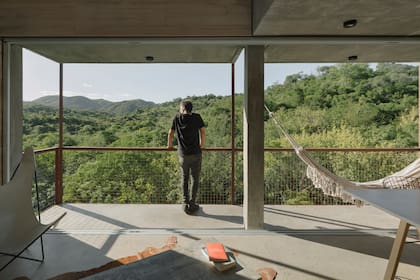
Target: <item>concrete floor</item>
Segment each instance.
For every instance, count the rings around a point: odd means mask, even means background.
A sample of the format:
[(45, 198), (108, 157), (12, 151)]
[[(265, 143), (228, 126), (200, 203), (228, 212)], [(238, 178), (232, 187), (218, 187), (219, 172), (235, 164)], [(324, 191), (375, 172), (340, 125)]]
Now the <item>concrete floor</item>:
[[(44, 235), (46, 259), (42, 264), (24, 260), (17, 260), (0, 273), (0, 279), (13, 279), (20, 276), (25, 276), (31, 279), (46, 279), (65, 272), (84, 270), (99, 266), (117, 258), (135, 254), (149, 246), (161, 247), (169, 236), (178, 236), (178, 246), (187, 246), (192, 241), (205, 238), (214, 237), (239, 254), (239, 259), (242, 264), (254, 270), (263, 267), (271, 267), (279, 273), (277, 279), (352, 279), (370, 280), (382, 279), (399, 220), (369, 205), (359, 208), (352, 206), (279, 206), (265, 205), (265, 230), (243, 230), (241, 206), (226, 205), (204, 205), (196, 216), (187, 216), (181, 210), (180, 205), (143, 205), (65, 204), (47, 210), (43, 214), (43, 221), (46, 222), (57, 214), (66, 211), (66, 215), (55, 228)], [(397, 273), (399, 279), (409, 280), (420, 279), (420, 244), (417, 240), (416, 230), (411, 228)], [(27, 251), (27, 256), (40, 256), (39, 241)], [(6, 262), (6, 257), (0, 257), (0, 264)]]

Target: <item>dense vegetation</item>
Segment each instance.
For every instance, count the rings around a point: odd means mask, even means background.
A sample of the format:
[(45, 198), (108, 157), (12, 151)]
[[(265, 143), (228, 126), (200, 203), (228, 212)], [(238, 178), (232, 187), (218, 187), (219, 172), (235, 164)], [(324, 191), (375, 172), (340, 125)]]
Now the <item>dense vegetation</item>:
[[(380, 147), (414, 147), (418, 145), (418, 103), (418, 75), (416, 67), (402, 64), (378, 64), (375, 70), (366, 64), (344, 64), (335, 66), (319, 67), (317, 75), (306, 75), (299, 73), (287, 77), (283, 84), (276, 84), (267, 88), (265, 95), (266, 104), (292, 135), (305, 147), (369, 148)], [(177, 160), (174, 152), (86, 152), (66, 151), (65, 156), (64, 201), (109, 202), (173, 203), (179, 200)], [(166, 147), (166, 137), (172, 118), (177, 111), (180, 98), (170, 102), (139, 107), (125, 103), (131, 109), (124, 113), (118, 109), (112, 115), (108, 109), (74, 110), (66, 109), (64, 122), (65, 132), (65, 146)], [(302, 186), (302, 170), (291, 165), (293, 153), (266, 153), (266, 203), (320, 203), (318, 191)], [(407, 164), (415, 155), (411, 154), (391, 155), (341, 155), (319, 158), (327, 167), (340, 174), (359, 181), (378, 178)], [(230, 147), (231, 97), (207, 95), (200, 97), (192, 97), (194, 109), (202, 115), (206, 123), (208, 136), (207, 147)], [(230, 187), (230, 154), (225, 152), (205, 153), (200, 195), (201, 201), (215, 203), (227, 203), (231, 200)], [(31, 103), (24, 104), (24, 143), (39, 148), (55, 146), (58, 141), (57, 108)], [(290, 147), (267, 114), (264, 132), (266, 147)], [(242, 94), (236, 94), (235, 99), (235, 141), (237, 147), (242, 147)], [(43, 174), (46, 182), (52, 182), (53, 172), (53, 154), (38, 156), (39, 168), (43, 167)], [(241, 154), (237, 154), (236, 199), (240, 203), (242, 186)], [(375, 166), (379, 156), (381, 162), (387, 162), (387, 166)], [(51, 183), (45, 183), (44, 188), (51, 192)], [(365, 170), (368, 177), (359, 175), (361, 169)]]

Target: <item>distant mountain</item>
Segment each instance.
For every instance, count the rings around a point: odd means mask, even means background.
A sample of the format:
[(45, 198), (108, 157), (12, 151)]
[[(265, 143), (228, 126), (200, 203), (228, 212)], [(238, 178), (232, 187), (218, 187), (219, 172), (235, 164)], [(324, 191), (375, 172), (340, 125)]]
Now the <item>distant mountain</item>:
[[(64, 108), (69, 109), (83, 111), (88, 111), (103, 112), (115, 114), (119, 115), (133, 113), (139, 109), (143, 109), (155, 106), (156, 104), (152, 102), (146, 101), (140, 99), (125, 101), (117, 102), (113, 102), (102, 99), (90, 99), (86, 97), (80, 96), (74, 96), (70, 97), (63, 97)], [(42, 105), (55, 108), (58, 108), (59, 100), (57, 95), (50, 96), (46, 96), (42, 97), (30, 102), (25, 102), (25, 106), (38, 105)]]

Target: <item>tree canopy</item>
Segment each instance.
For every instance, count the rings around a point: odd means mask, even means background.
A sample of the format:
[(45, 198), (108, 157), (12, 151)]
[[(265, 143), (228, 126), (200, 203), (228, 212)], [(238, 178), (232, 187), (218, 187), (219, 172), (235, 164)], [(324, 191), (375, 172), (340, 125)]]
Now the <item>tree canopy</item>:
[[(342, 64), (320, 67), (315, 75), (299, 73), (288, 76), (283, 83), (269, 86), (265, 92), (265, 103), (290, 133), (305, 147), (371, 148), (380, 147), (416, 147), (418, 143), (418, 67), (403, 64), (381, 63), (374, 68), (367, 64)], [(176, 155), (172, 153), (123, 153), (65, 152), (65, 201), (167, 203), (178, 202), (179, 194)], [(169, 102), (143, 107), (134, 112), (129, 110), (125, 113), (118, 110), (117, 114), (94, 111), (82, 111), (66, 109), (64, 113), (64, 144), (68, 146), (158, 147), (166, 146), (167, 133), (173, 117), (178, 111), (180, 98)], [(194, 105), (194, 111), (200, 113), (205, 121), (207, 132), (207, 147), (231, 147), (231, 97), (209, 94), (201, 97), (190, 97)], [(24, 145), (38, 149), (58, 145), (58, 113), (56, 108), (29, 103), (24, 106)], [(203, 201), (212, 194), (212, 203), (227, 203), (230, 198), (230, 154), (225, 152), (206, 153), (203, 170), (201, 196)], [(311, 203), (311, 191), (294, 191), (292, 185), (297, 183), (292, 168), (281, 163), (287, 156), (276, 156), (266, 155), (266, 189), (276, 185), (276, 192), (280, 189), (283, 197), (295, 192), (293, 199), (286, 203)], [(264, 131), (265, 147), (290, 147), (266, 114)], [(236, 94), (234, 133), (236, 147), (242, 147), (242, 114), (243, 94)], [(43, 172), (51, 181), (53, 162), (40, 156), (41, 166), (48, 169)], [(276, 166), (291, 176), (289, 181), (278, 181), (272, 170)], [(337, 170), (355, 177), (356, 172), (346, 170), (338, 163), (328, 164)], [(237, 181), (239, 196), (241, 188), (241, 175), (237, 175)], [(240, 166), (242, 156), (238, 155), (236, 164)], [(411, 159), (410, 155), (403, 160), (402, 164)], [(123, 105), (132, 108), (127, 100)], [(366, 160), (366, 169), (372, 163)], [(357, 166), (362, 160), (355, 159)], [(266, 200), (271, 196), (266, 192)]]

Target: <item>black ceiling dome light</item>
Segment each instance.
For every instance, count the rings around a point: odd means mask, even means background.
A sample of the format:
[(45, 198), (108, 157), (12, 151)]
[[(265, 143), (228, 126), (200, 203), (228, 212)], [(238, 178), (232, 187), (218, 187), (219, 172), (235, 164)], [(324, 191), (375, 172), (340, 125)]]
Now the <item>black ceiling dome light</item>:
[(347, 20), (343, 22), (343, 27), (346, 28), (352, 28), (356, 26), (357, 24), (357, 19), (349, 19), (351, 20)]
[(146, 61), (150, 62), (154, 61), (154, 57), (152, 56), (146, 56), (145, 59)]
[(348, 61), (355, 61), (359, 58), (358, 57), (357, 55), (351, 55), (353, 56), (348, 56)]

